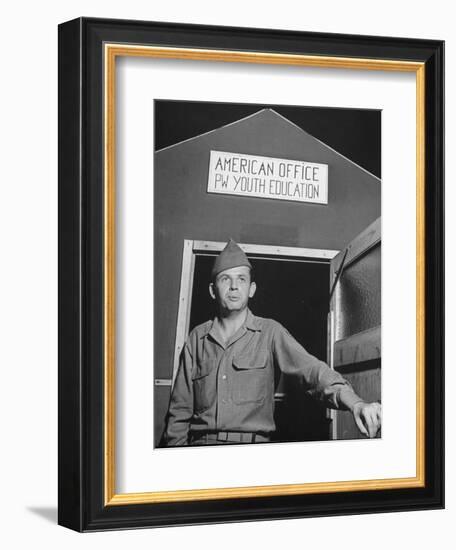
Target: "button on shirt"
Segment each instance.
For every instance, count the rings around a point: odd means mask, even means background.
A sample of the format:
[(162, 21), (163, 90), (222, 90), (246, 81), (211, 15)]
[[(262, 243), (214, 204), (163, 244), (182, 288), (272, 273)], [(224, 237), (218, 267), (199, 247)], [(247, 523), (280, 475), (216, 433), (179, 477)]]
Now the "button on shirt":
[(228, 431), (270, 434), (275, 431), (274, 414), (274, 393), (280, 372), (294, 377), (297, 385), (332, 408), (345, 408), (360, 400), (350, 385), (343, 377), (306, 351), (281, 324), (273, 320), (257, 317), (248, 310), (245, 322), (237, 332), (226, 342), (222, 339), (218, 319), (204, 323), (192, 330), (183, 349), (169, 407), (165, 437), (168, 446), (188, 445), (189, 431), (196, 437), (208, 432)]

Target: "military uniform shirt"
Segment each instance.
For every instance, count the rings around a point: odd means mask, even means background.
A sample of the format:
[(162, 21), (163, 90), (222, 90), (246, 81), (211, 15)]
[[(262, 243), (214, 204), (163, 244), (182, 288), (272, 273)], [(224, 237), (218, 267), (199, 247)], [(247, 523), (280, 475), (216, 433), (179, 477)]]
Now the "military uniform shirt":
[(270, 434), (275, 431), (274, 414), (274, 396), (276, 383), (281, 372), (294, 377), (296, 384), (331, 408), (346, 408), (361, 400), (343, 377), (306, 351), (281, 324), (273, 320), (257, 317), (248, 310), (245, 322), (227, 343), (221, 338), (218, 318), (198, 326), (191, 331), (183, 349), (169, 407), (165, 439), (168, 446), (188, 445), (189, 431), (195, 436), (210, 432), (228, 431)]

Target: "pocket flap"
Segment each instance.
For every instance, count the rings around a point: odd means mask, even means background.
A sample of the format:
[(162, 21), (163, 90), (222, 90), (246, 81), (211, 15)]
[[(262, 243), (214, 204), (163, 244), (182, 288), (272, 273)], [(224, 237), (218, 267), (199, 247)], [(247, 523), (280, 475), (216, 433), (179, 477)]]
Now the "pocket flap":
[(192, 379), (195, 380), (202, 378), (208, 375), (212, 370), (214, 363), (214, 359), (209, 359), (211, 360), (206, 360), (198, 365), (192, 375)]
[(260, 369), (265, 368), (267, 359), (267, 354), (261, 353), (254, 356), (248, 355), (249, 356), (243, 355), (237, 356), (233, 358), (233, 366), (237, 369), (241, 370), (254, 369)]

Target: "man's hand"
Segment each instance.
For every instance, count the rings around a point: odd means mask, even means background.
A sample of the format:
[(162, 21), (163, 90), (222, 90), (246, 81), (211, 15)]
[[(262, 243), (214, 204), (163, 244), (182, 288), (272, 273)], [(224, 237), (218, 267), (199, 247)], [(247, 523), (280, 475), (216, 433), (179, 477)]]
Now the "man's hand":
[(363, 401), (358, 401), (353, 407), (352, 413), (358, 429), (366, 436), (370, 438), (375, 437), (381, 426), (381, 404), (377, 402), (367, 403)]

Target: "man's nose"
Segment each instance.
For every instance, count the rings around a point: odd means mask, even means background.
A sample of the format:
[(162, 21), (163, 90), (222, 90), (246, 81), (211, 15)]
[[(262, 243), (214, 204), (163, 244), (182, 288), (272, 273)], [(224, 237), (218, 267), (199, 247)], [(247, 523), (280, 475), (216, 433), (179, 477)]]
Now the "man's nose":
[(233, 290), (238, 288), (238, 283), (235, 279), (231, 280), (230, 288), (233, 289)]

